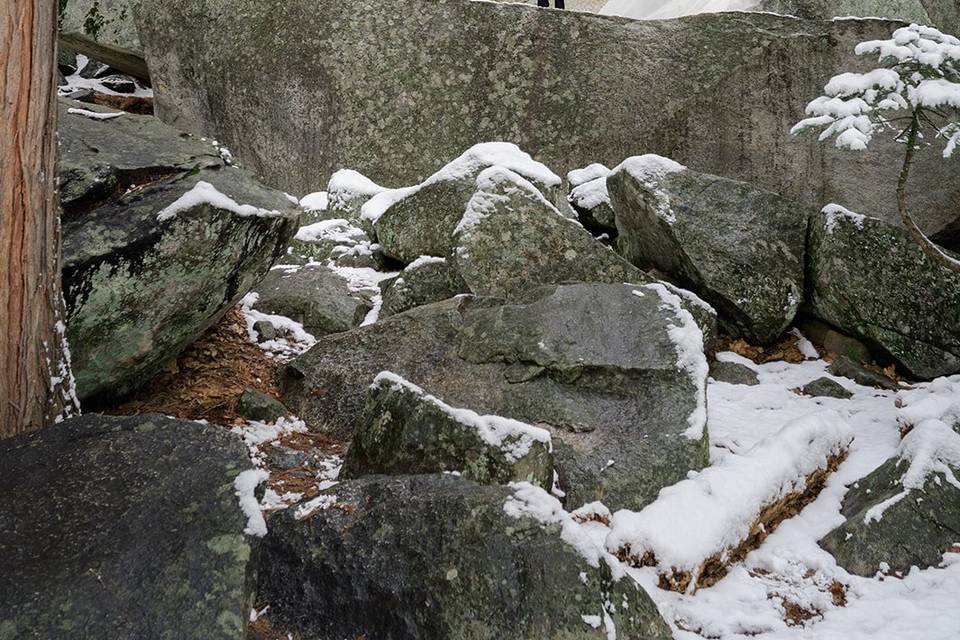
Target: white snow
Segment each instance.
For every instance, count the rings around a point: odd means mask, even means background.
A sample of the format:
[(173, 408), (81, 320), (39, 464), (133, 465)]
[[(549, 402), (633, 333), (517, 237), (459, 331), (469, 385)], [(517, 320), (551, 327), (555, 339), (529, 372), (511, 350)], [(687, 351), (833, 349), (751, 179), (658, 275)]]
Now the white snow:
[(116, 118), (125, 115), (125, 112), (121, 111), (117, 112), (99, 112), (78, 108), (68, 108), (67, 112), (70, 114), (79, 115), (96, 120), (107, 120)]
[(252, 460), (257, 466), (265, 466), (265, 455), (262, 450), (263, 445), (278, 442), (282, 436), (292, 433), (304, 433), (308, 431), (304, 422), (298, 418), (290, 416), (291, 417), (281, 417), (273, 423), (267, 423), (259, 421), (250, 421), (243, 425), (234, 426), (231, 431), (239, 435), (247, 446)]
[(610, 0), (598, 12), (603, 15), (617, 15), (637, 19), (652, 20), (667, 19), (703, 13), (730, 11), (745, 11), (753, 8), (758, 4), (758, 0)]
[(640, 182), (647, 183), (655, 183), (669, 175), (686, 170), (685, 166), (671, 159), (654, 154), (644, 154), (646, 155), (628, 157), (611, 171), (611, 175), (624, 171)]
[(295, 236), (297, 241), (314, 243), (321, 242), (331, 242), (335, 244), (352, 246), (366, 238), (365, 232), (354, 225), (348, 220), (340, 218), (336, 218), (321, 221), (300, 227)]
[(243, 533), (257, 537), (264, 537), (267, 532), (267, 527), (259, 504), (254, 493), (257, 487), (269, 477), (268, 473), (261, 469), (249, 469), (238, 474), (234, 481), (234, 486), (241, 510), (247, 518), (247, 525)]
[(543, 205), (566, 220), (575, 221), (566, 217), (550, 203), (534, 185), (521, 175), (509, 169), (499, 166), (493, 166), (481, 171), (476, 179), (476, 190), (466, 206), (463, 216), (454, 230), (454, 235), (466, 233), (499, 206), (507, 203), (512, 195), (519, 193), (535, 198)]
[(432, 264), (442, 264), (446, 263), (446, 258), (424, 255), (419, 257), (405, 267), (403, 272), (410, 272), (427, 265)]
[(960, 482), (951, 468), (960, 470), (960, 380), (960, 376), (939, 379), (919, 389), (898, 392), (898, 400), (901, 405), (900, 420), (913, 428), (900, 443), (897, 453), (902, 464), (907, 462), (908, 466), (900, 482), (907, 491), (921, 490), (931, 474), (940, 473), (948, 483), (960, 489)]
[(323, 494), (297, 506), (294, 512), (294, 516), (296, 520), (301, 520), (308, 517), (317, 511), (321, 510), (325, 510), (337, 503), (337, 496), (333, 494)]
[(669, 325), (668, 330), (669, 336), (674, 345), (678, 357), (677, 366), (688, 373), (696, 391), (697, 406), (688, 419), (689, 427), (685, 434), (690, 439), (698, 439), (702, 437), (707, 424), (707, 409), (706, 384), (709, 368), (704, 351), (704, 337), (702, 331), (689, 311), (684, 308), (680, 297), (661, 283), (651, 283), (643, 287), (654, 292), (661, 298), (661, 308), (671, 311), (679, 321), (680, 325)]
[(388, 189), (379, 185), (357, 171), (349, 169), (341, 169), (334, 173), (328, 182), (327, 189), (329, 208), (336, 209), (343, 207), (355, 198), (362, 197), (371, 197)]
[[(280, 360), (285, 361), (303, 353), (316, 344), (316, 338), (304, 329), (302, 324), (284, 316), (260, 312), (253, 308), (259, 299), (259, 294), (250, 291), (240, 302), (241, 311), (244, 317), (249, 340)], [(260, 321), (265, 321), (273, 325), (279, 335), (275, 339), (262, 342), (258, 341), (259, 335), (253, 326)], [(293, 267), (294, 270), (300, 267)]]
[(536, 442), (543, 444), (552, 452), (552, 444), (550, 431), (515, 420), (493, 415), (480, 415), (469, 409), (452, 407), (434, 396), (428, 394), (420, 387), (389, 371), (383, 371), (376, 376), (371, 388), (384, 387), (388, 385), (393, 389), (406, 391), (415, 394), (423, 401), (436, 407), (459, 424), (474, 431), (483, 442), (502, 451), (508, 461), (512, 462), (520, 459), (528, 454), (532, 445)]
[(603, 176), (579, 185), (572, 190), (569, 196), (569, 201), (579, 208), (586, 210), (591, 210), (601, 205), (610, 203), (610, 198), (607, 186), (607, 177)]
[(179, 213), (204, 204), (220, 209), (232, 212), (237, 215), (247, 217), (251, 216), (260, 217), (278, 217), (282, 215), (279, 211), (264, 209), (247, 204), (239, 204), (227, 195), (221, 193), (210, 183), (203, 181), (198, 181), (195, 186), (185, 193), (158, 213), (157, 220), (163, 222), (175, 217)]
[(420, 184), (414, 186), (380, 192), (363, 205), (360, 217), (374, 224), (392, 206), (429, 185), (441, 182), (461, 180), (486, 168), (499, 167), (508, 170), (525, 178), (549, 186), (558, 186), (562, 180), (543, 164), (536, 161), (528, 154), (512, 143), (500, 142), (489, 142), (475, 145)]
[(567, 179), (571, 187), (575, 188), (581, 185), (599, 178), (606, 178), (610, 173), (610, 169), (601, 163), (593, 163), (583, 168), (570, 171), (567, 175)]
[(90, 61), (89, 57), (79, 53), (76, 58), (77, 68), (75, 73), (65, 77), (66, 85), (58, 87), (58, 95), (65, 96), (80, 90), (89, 89), (101, 94), (124, 97), (153, 98), (153, 89), (141, 86), (139, 82), (135, 81), (135, 91), (131, 93), (119, 93), (107, 87), (104, 83), (105, 78), (84, 78), (79, 74)]
[(828, 204), (822, 209), (822, 213), (825, 217), (825, 229), (829, 235), (836, 230), (838, 222), (843, 221), (848, 222), (858, 229), (862, 230), (866, 217), (860, 214), (855, 213), (837, 204)]
[(307, 211), (324, 211), (328, 208), (329, 202), (328, 192), (324, 191), (319, 191), (307, 195), (300, 199), (298, 202), (301, 208)]
[(628, 545), (632, 553), (641, 556), (648, 551), (653, 553), (662, 571), (690, 571), (696, 579), (698, 569), (706, 559), (734, 548), (749, 537), (751, 527), (763, 508), (788, 494), (805, 489), (805, 479), (810, 473), (826, 467), (828, 458), (846, 449), (852, 439), (850, 429), (836, 412), (822, 412), (790, 422), (776, 434), (761, 441), (744, 454), (707, 468), (694, 477), (662, 490), (655, 502), (639, 512), (623, 510), (614, 514), (606, 546), (612, 553)]

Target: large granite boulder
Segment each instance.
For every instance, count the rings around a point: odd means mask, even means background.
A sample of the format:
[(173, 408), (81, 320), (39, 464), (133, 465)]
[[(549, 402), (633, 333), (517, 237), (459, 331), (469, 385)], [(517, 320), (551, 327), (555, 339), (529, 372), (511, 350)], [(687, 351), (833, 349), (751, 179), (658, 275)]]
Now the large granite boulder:
[[(932, 24), (930, 15), (924, 6), (924, 0), (761, 0), (753, 10), (789, 15), (805, 19), (830, 19), (836, 17), (848, 17), (852, 16), (889, 18), (922, 24)], [(947, 4), (953, 0), (927, 0), (930, 5), (936, 3)]]
[[(172, 125), (225, 142), (244, 164), (292, 194), (313, 191), (337, 169), (350, 166), (386, 185), (413, 185), (473, 144), (493, 140), (512, 141), (560, 174), (596, 161), (610, 167), (639, 150), (671, 157), (697, 171), (744, 181), (815, 207), (834, 200), (895, 220), (894, 190), (903, 147), (889, 136), (878, 136), (866, 153), (855, 156), (811, 138), (793, 138), (788, 133), (832, 74), (873, 68), (875, 61), (853, 55), (857, 42), (888, 37), (899, 24), (883, 20), (807, 21), (761, 13), (721, 13), (650, 22), (492, 2), (394, 0), (293, 0), (279, 4), (239, 0), (226, 9), (222, 0), (168, 0), (143, 7), (140, 30), (154, 80), (157, 113)], [(960, 215), (960, 164), (945, 162), (935, 154), (919, 154), (914, 174), (913, 204), (924, 230), (932, 234)], [(264, 95), (285, 108), (264, 110)]]
[(0, 636), (3, 640), (121, 638), (243, 640), (253, 599), (252, 539), (243, 534), (248, 523), (236, 496), (239, 474), (254, 474), (243, 442), (223, 429), (151, 415), (108, 417), (90, 414), (58, 424), (35, 434), (0, 441), (0, 554), (6, 563), (0, 577)]
[(285, 367), (280, 376), (285, 404), (315, 428), (326, 429), (342, 437), (350, 437), (361, 420), (367, 389), (377, 374), (387, 369), (456, 407), (518, 420), (551, 431), (560, 483), (571, 506), (601, 499), (611, 508), (640, 508), (654, 498), (661, 487), (683, 479), (689, 470), (707, 465), (705, 394), (707, 366), (702, 349), (702, 332), (681, 298), (662, 285), (576, 284), (546, 287), (530, 292), (512, 304), (489, 298), (460, 297), (398, 314), (371, 326), (322, 338), (311, 350)]
[(514, 173), (526, 184), (531, 185), (538, 194), (549, 194), (555, 202), (561, 199), (560, 190), (561, 179), (546, 167), (511, 143), (485, 143), (475, 145), (420, 184), (402, 189), (388, 190), (375, 195), (362, 209), (362, 218), (372, 223), (382, 252), (386, 255), (407, 264), (424, 255), (441, 256), (449, 254), (454, 245), (453, 234), (469, 207), (469, 203), (478, 186), (480, 175), (485, 175), (490, 168), (497, 167)]
[(59, 186), (63, 216), (63, 285), (67, 308), (68, 334), (80, 398), (125, 394), (145, 382), (217, 320), (259, 281), (283, 250), (296, 227), (300, 211), (281, 193), (264, 187), (244, 171), (225, 165), (214, 146), (192, 139), (150, 117), (127, 114), (105, 116), (109, 109), (61, 100), (59, 116)]
[(494, 416), (482, 416), (467, 409), (453, 407), (394, 374), (382, 372), (375, 379), (369, 390), (361, 422), (344, 460), (339, 478), (349, 478), (378, 474), (403, 475), (437, 473), (457, 473), (468, 479), (484, 484), (507, 484), (512, 481), (526, 481), (550, 491), (553, 485), (554, 475), (549, 432), (517, 421)]
[(374, 477), (345, 481), (322, 495), (311, 513), (298, 522), (294, 508), (275, 518), (262, 546), (258, 596), (271, 604), (270, 617), (276, 627), (294, 630), (305, 640), (337, 640), (366, 637), (381, 640), (597, 640), (613, 637), (642, 640), (668, 640), (670, 633), (649, 596), (628, 577), (615, 576), (604, 558), (587, 558), (561, 539), (561, 523), (545, 523), (528, 516), (513, 517), (504, 510), (513, 493), (508, 487), (478, 485), (450, 474), (396, 477)]
[(360, 325), (370, 309), (370, 304), (351, 289), (346, 280), (324, 265), (311, 264), (303, 266), (283, 266), (272, 269), (254, 290), (258, 299), (251, 305), (260, 312), (289, 318), (303, 325), (304, 330), (314, 336), (319, 336), (348, 330)]
[(381, 283), (382, 297), (382, 305), (379, 317), (384, 318), (420, 306), (444, 300), (469, 291), (450, 259), (429, 256), (422, 256), (405, 267), (400, 274)]
[(476, 190), (452, 236), (456, 247), (453, 253), (457, 271), (471, 292), (480, 295), (508, 298), (528, 287), (569, 282), (647, 283), (654, 279), (627, 262), (608, 247), (595, 240), (578, 222), (561, 214), (530, 183), (511, 171), (497, 166), (482, 172), (476, 182)]
[(956, 479), (960, 473), (960, 423), (951, 431), (945, 423), (917, 425), (906, 437), (901, 446), (901, 452), (854, 485), (844, 499), (842, 514), (848, 519), (819, 543), (837, 558), (838, 564), (851, 573), (869, 577), (880, 571), (892, 571), (905, 574), (915, 565), (922, 569), (938, 565), (946, 552), (960, 544), (960, 490)]
[(916, 378), (931, 378), (960, 371), (960, 275), (930, 260), (904, 230), (876, 219), (855, 214), (832, 204), (811, 219), (808, 267), (809, 306), (812, 314), (885, 350)]
[(609, 175), (608, 186), (616, 216), (619, 250), (628, 260), (644, 269), (654, 268), (670, 276), (708, 301), (717, 311), (722, 324), (731, 333), (758, 344), (776, 340), (791, 323), (803, 299), (804, 259), (808, 215), (796, 203), (748, 184), (692, 171), (668, 159), (650, 155), (628, 158)]

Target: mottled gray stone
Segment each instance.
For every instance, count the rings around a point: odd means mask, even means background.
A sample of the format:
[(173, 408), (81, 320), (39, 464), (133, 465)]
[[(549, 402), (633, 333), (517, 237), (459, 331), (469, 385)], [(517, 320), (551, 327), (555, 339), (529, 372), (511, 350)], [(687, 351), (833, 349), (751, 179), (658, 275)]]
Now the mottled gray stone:
[(352, 478), (378, 474), (403, 475), (454, 472), (481, 484), (507, 484), (512, 481), (526, 481), (549, 491), (553, 485), (554, 471), (549, 445), (521, 433), (505, 437), (501, 444), (493, 444), (480, 433), (480, 425), (451, 411), (449, 406), (418, 388), (389, 379), (380, 379), (370, 386), (359, 428), (345, 457), (339, 478)]
[(874, 218), (822, 212), (811, 219), (808, 270), (809, 307), (812, 314), (883, 349), (916, 378), (928, 379), (960, 371), (960, 275), (931, 260), (903, 230)]
[(852, 397), (853, 393), (849, 391), (837, 382), (827, 377), (821, 377), (805, 385), (801, 390), (806, 395), (814, 397), (827, 397), (841, 399), (848, 399)]
[(757, 372), (745, 365), (735, 362), (719, 361), (715, 361), (710, 364), (709, 373), (710, 377), (717, 381), (732, 384), (752, 386), (759, 384)]
[(779, 338), (792, 321), (802, 301), (807, 217), (802, 207), (775, 194), (744, 183), (687, 170), (671, 173), (659, 179), (634, 176), (628, 167), (612, 173), (608, 180), (608, 187), (616, 215), (619, 251), (632, 263), (642, 268), (654, 268), (669, 275), (707, 301), (717, 310), (721, 324), (733, 334), (757, 343), (769, 343)]
[(253, 599), (252, 539), (243, 534), (247, 522), (239, 507), (233, 483), (239, 473), (252, 467), (242, 441), (225, 429), (153, 415), (110, 417), (86, 414), (33, 434), (0, 441), (0, 551), (6, 565), (0, 575), (0, 637), (4, 640), (86, 640), (92, 638), (127, 638), (243, 640)]
[(255, 420), (269, 423), (274, 422), (281, 417), (291, 415), (288, 409), (280, 402), (271, 396), (253, 389), (245, 389), (238, 401), (238, 413), (243, 417), (249, 420)]
[(254, 290), (259, 296), (254, 306), (256, 310), (264, 313), (284, 316), (302, 324), (307, 333), (317, 336), (348, 330), (359, 325), (363, 320), (370, 308), (369, 304), (354, 293), (343, 278), (323, 265), (308, 265), (294, 268), (281, 267), (272, 269)]
[[(362, 413), (367, 388), (378, 373), (387, 369), (422, 387), (452, 405), (506, 417), (549, 429), (554, 439), (561, 485), (571, 506), (602, 499), (610, 508), (640, 508), (655, 497), (660, 488), (683, 479), (689, 470), (707, 465), (707, 438), (688, 439), (689, 418), (696, 407), (696, 386), (689, 373), (677, 367), (678, 355), (668, 334), (669, 326), (682, 322), (653, 289), (621, 284), (578, 284), (542, 288), (509, 305), (494, 299), (464, 297), (417, 308), (354, 331), (321, 338), (315, 347), (282, 369), (281, 381), (284, 403), (314, 427), (350, 438)], [(561, 442), (567, 446), (560, 461)]]
[[(631, 154), (650, 152), (673, 158), (694, 169), (755, 184), (812, 206), (834, 201), (895, 220), (894, 189), (903, 149), (891, 136), (876, 136), (870, 150), (855, 156), (809, 137), (792, 138), (788, 132), (829, 78), (840, 72), (872, 69), (877, 61), (853, 55), (857, 42), (887, 37), (900, 24), (884, 20), (806, 21), (760, 13), (703, 14), (680, 19), (648, 22), (509, 4), (455, 0), (293, 0), (279, 4), (242, 0), (225, 10), (221, 0), (166, 0), (143, 8), (140, 30), (155, 81), (157, 114), (172, 124), (225, 142), (246, 166), (292, 194), (313, 191), (336, 169), (351, 166), (386, 186), (414, 185), (472, 144), (495, 140), (512, 141), (560, 174), (596, 161), (612, 166)], [(910, 194), (924, 231), (934, 233), (960, 215), (960, 166), (929, 152), (918, 155)], [(264, 95), (284, 109), (264, 109)]]
[(265, 320), (261, 320), (254, 322), (253, 329), (257, 334), (257, 338), (259, 342), (267, 342), (276, 339), (277, 335), (277, 330), (271, 323)]
[(258, 596), (271, 603), (270, 616), (276, 627), (295, 629), (304, 640), (337, 640), (364, 637), (380, 640), (599, 640), (610, 637), (602, 625), (594, 629), (581, 616), (603, 616), (604, 601), (619, 638), (650, 640), (669, 640), (670, 632), (647, 593), (628, 577), (615, 580), (605, 562), (594, 568), (573, 548), (561, 540), (559, 525), (545, 525), (528, 517), (515, 518), (505, 513), (504, 504), (511, 496), (510, 488), (480, 485), (448, 475), (373, 477), (345, 481), (326, 493), (335, 495), (336, 503), (303, 520), (295, 521), (293, 508), (274, 519), (262, 546)]
[(418, 265), (410, 265), (398, 276), (381, 283), (382, 295), (382, 306), (379, 318), (384, 318), (423, 305), (445, 300), (459, 294), (470, 292), (450, 260), (446, 260), (442, 262), (434, 261)]
[(848, 378), (864, 386), (871, 386), (884, 389), (895, 390), (901, 388), (894, 381), (879, 373), (865, 368), (863, 364), (848, 357), (840, 355), (836, 357), (830, 365), (829, 372), (834, 375)]
[[(906, 573), (914, 565), (922, 569), (939, 564), (945, 552), (960, 541), (960, 490), (938, 473), (931, 473), (920, 490), (911, 490), (900, 500), (884, 509), (880, 518), (866, 522), (867, 511), (905, 491), (901, 481), (908, 464), (894, 457), (856, 484), (845, 497), (842, 510), (847, 521), (820, 541), (821, 546), (834, 555), (841, 566), (851, 573), (868, 577), (875, 575), (885, 562), (892, 571)], [(952, 468), (950, 472), (957, 476), (960, 469)]]
[[(104, 112), (113, 110), (61, 100), (59, 115), (59, 189), (63, 215), (63, 283), (67, 309), (67, 331), (80, 398), (122, 395), (142, 385), (214, 323), (260, 280), (283, 250), (296, 227), (300, 213), (281, 193), (264, 187), (243, 170), (225, 166), (214, 148), (167, 126), (152, 117), (127, 114), (106, 121), (67, 112), (69, 107)], [(237, 202), (280, 213), (274, 217), (244, 216), (206, 204), (195, 205), (162, 222), (157, 215), (201, 181), (205, 181)]]
[(461, 227), (453, 236), (456, 247), (452, 254), (458, 272), (470, 291), (478, 295), (509, 298), (528, 288), (544, 284), (557, 284), (569, 282), (648, 283), (654, 279), (630, 264), (609, 248), (596, 240), (575, 220), (562, 216), (537, 192), (515, 182), (507, 172), (491, 176), (470, 201), (469, 209), (483, 212), (476, 220)]

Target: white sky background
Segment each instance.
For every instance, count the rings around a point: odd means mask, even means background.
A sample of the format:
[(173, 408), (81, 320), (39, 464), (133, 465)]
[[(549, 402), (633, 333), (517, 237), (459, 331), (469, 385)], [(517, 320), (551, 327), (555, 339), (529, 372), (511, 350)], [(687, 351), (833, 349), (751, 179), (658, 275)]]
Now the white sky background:
[(638, 19), (666, 19), (699, 13), (725, 11), (748, 10), (757, 4), (757, 0), (611, 0), (601, 9), (600, 14), (623, 16)]

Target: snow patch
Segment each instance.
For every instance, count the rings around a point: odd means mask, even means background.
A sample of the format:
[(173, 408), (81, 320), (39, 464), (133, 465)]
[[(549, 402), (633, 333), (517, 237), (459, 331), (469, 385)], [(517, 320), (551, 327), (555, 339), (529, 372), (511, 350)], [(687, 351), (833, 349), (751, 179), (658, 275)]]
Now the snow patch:
[(235, 492), (238, 498), (240, 507), (247, 519), (247, 523), (244, 533), (257, 537), (264, 537), (267, 532), (267, 526), (260, 507), (255, 495), (256, 488), (270, 477), (268, 473), (261, 469), (251, 469), (242, 472), (235, 478), (234, 483)]
[(284, 214), (276, 210), (267, 210), (247, 204), (239, 204), (227, 195), (221, 193), (210, 183), (203, 181), (198, 181), (195, 186), (175, 201), (160, 211), (157, 217), (158, 222), (163, 222), (175, 217), (179, 213), (203, 205), (209, 205), (215, 208), (228, 211), (243, 217), (263, 217), (268, 218), (279, 217)]

